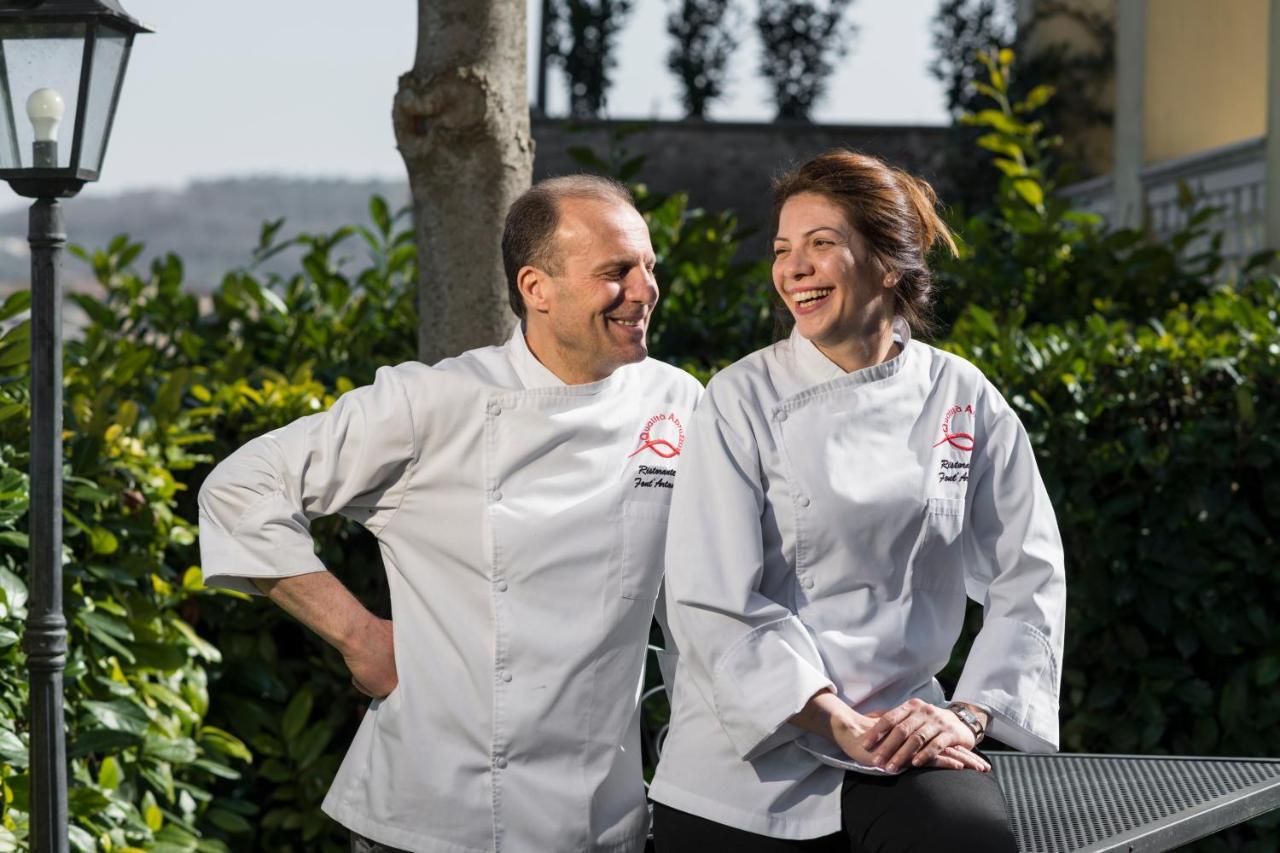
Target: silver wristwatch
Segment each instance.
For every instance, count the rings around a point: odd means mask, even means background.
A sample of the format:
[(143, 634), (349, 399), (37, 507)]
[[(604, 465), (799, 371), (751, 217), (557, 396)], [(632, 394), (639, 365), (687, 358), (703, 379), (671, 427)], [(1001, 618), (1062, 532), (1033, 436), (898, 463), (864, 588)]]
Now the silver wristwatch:
[(977, 716), (966, 706), (960, 703), (951, 703), (946, 707), (951, 711), (973, 732), (975, 740), (975, 745), (981, 742), (985, 734), (984, 726)]

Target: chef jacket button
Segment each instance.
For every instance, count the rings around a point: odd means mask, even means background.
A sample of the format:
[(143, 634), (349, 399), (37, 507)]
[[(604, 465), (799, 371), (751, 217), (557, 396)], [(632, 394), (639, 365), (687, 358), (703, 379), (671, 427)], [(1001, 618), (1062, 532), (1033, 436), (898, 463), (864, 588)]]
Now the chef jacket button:
[(777, 421), (781, 423), (785, 421), (788, 416), (787, 412), (783, 411), (777, 414)]
[(508, 672), (504, 671), (500, 673), (500, 679), (505, 683), (509, 683), (512, 679), (512, 675)]
[(799, 499), (799, 505), (802, 507), (806, 507), (810, 506), (811, 502), (810, 498), (807, 496), (801, 496)]
[(502, 409), (501, 405), (495, 402), (496, 403), (490, 403), (488, 408), (489, 414), (493, 416), (497, 416), (502, 413)]
[(506, 581), (498, 581), (496, 585), (498, 591), (503, 592), (507, 591), (508, 585)]
[(498, 756), (495, 760), (494, 765), (499, 769), (504, 769), (508, 766), (508, 762), (506, 758), (502, 756)]
[(494, 490), (491, 494), (491, 498), (493, 502), (500, 502), (502, 499), (502, 493), (498, 490)]
[(806, 589), (812, 589), (814, 585), (813, 579), (809, 577), (806, 577), (801, 580), (801, 585)]

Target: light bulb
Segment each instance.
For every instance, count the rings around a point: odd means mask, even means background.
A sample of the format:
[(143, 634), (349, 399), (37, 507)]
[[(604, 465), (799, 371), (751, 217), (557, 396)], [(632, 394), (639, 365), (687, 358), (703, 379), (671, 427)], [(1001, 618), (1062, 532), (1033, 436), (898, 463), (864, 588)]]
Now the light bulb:
[(58, 92), (51, 88), (43, 88), (34, 91), (27, 101), (26, 110), (34, 129), (36, 142), (56, 142), (59, 125), (65, 112), (64, 101)]

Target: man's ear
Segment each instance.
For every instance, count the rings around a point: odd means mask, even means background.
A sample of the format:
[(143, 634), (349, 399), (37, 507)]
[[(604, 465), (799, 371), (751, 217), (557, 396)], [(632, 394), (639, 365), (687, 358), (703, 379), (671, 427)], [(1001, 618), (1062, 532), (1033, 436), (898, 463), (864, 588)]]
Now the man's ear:
[(517, 287), (524, 301), (527, 310), (542, 313), (546, 313), (549, 309), (549, 304), (554, 286), (549, 275), (544, 271), (530, 265), (526, 265), (517, 272)]

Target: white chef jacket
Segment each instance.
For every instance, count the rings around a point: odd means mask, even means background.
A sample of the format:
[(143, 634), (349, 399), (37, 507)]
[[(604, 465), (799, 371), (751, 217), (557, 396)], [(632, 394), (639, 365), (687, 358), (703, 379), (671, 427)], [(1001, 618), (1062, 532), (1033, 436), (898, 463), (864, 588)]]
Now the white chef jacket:
[(638, 700), (649, 627), (659, 589), (668, 506), (687, 426), (702, 386), (687, 373), (653, 360), (630, 365), (593, 384), (566, 386), (534, 358), (518, 328), (506, 345), (476, 350), (430, 367), (415, 362), (379, 369), (374, 384), (343, 395), (328, 412), (306, 417), (249, 442), (214, 469), (200, 493), (200, 538), (205, 583), (256, 593), (251, 580), (323, 571), (308, 531), (309, 521), (335, 512), (357, 521), (377, 536), (390, 588), (398, 686), (387, 698), (371, 703), (322, 806), (344, 826), (378, 842), (414, 851), (629, 851), (642, 849), (648, 827), (638, 734)]
[(713, 378), (698, 408), (671, 511), (667, 555), (666, 610), (672, 648), (662, 662), (672, 696), (672, 723), (649, 795), (671, 807), (758, 834), (796, 840), (840, 831), (842, 769), (823, 764), (813, 753), (841, 756), (834, 742), (786, 723), (816, 693), (828, 687), (862, 713), (891, 708), (914, 696), (939, 705), (945, 697), (936, 679), (961, 631), (966, 595), (985, 605), (984, 626), (975, 640), (953, 697), (991, 709), (990, 735), (1020, 750), (1055, 751), (1065, 598), (1063, 555), (1053, 512), (1024, 431), (1008, 404), (975, 367), (958, 357), (911, 340), (905, 323), (896, 323), (899, 356), (848, 375), (799, 334), (739, 361)]

